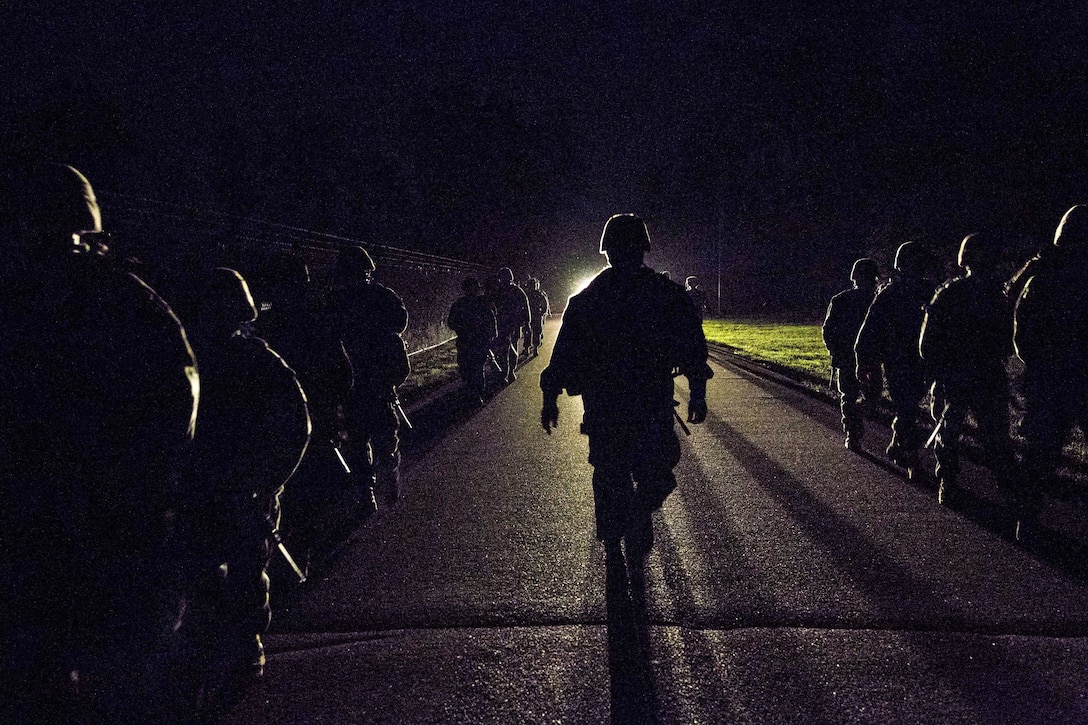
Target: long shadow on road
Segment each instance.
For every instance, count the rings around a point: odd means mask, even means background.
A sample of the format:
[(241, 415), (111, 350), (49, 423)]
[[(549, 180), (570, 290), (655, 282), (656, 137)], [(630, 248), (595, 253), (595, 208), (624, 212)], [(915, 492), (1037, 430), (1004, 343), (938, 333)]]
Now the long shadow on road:
[[(820, 543), (825, 555), (866, 594), (876, 611), (874, 619), (861, 625), (867, 628), (899, 631), (920, 656), (926, 656), (926, 642), (933, 632), (971, 632), (979, 634), (1008, 634), (1010, 629), (1023, 629), (1016, 623), (990, 631), (979, 621), (972, 621), (971, 612), (955, 610), (933, 587), (934, 583), (914, 574), (895, 555), (838, 514), (807, 489), (804, 484), (735, 429), (720, 419), (714, 419), (708, 426), (719, 442), (732, 454), (753, 480), (775, 499), (790, 518), (807, 531), (811, 541)], [(1001, 714), (998, 703), (982, 699), (974, 683), (966, 675), (962, 680), (945, 683), (957, 691), (961, 702), (972, 703), (974, 711), (986, 721)], [(1035, 635), (1044, 634), (1061, 635), (1069, 632), (1048, 632), (1046, 626), (1029, 625), (1024, 634)], [(806, 622), (805, 626), (842, 626), (837, 616), (829, 615), (826, 622)], [(921, 619), (913, 619), (905, 611), (921, 612)]]
[(626, 564), (622, 554), (609, 554), (606, 558), (606, 592), (608, 653), (611, 690), (611, 721), (613, 725), (655, 725), (659, 722), (657, 697), (650, 662), (649, 631), (645, 603), (644, 581), (638, 572), (633, 572), (629, 583)]

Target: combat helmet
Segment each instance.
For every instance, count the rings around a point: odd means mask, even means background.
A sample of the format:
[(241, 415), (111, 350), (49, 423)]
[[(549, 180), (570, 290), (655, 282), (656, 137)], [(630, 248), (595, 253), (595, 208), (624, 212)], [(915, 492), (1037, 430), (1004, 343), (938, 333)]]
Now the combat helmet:
[(339, 271), (350, 276), (365, 276), (375, 271), (376, 266), (373, 260), (365, 248), (359, 245), (352, 245), (341, 250), (338, 256), (337, 263)]
[(88, 179), (72, 166), (61, 164), (46, 164), (37, 168), (24, 189), (22, 214), (34, 234), (43, 235), (49, 246), (58, 243), (68, 249), (73, 240), (72, 236), (82, 232), (100, 232), (102, 228), (100, 211), (94, 191)]
[(922, 275), (924, 271), (927, 262), (924, 248), (919, 242), (909, 241), (900, 245), (897, 250), (894, 262), (894, 267), (896, 271), (907, 274)]
[(225, 267), (217, 267), (210, 272), (204, 281), (201, 298), (210, 318), (228, 325), (237, 325), (252, 322), (259, 316), (247, 282), (238, 271)]
[(613, 215), (606, 223), (600, 241), (600, 253), (604, 254), (610, 251), (619, 250), (638, 252), (646, 252), (650, 250), (650, 244), (648, 232), (645, 223), (640, 217), (630, 213)]
[(986, 233), (973, 233), (965, 236), (961, 243), (957, 259), (957, 263), (960, 268), (977, 270), (992, 267), (998, 262), (994, 257), (997, 250), (993, 239)]
[(871, 282), (876, 280), (879, 276), (879, 271), (877, 263), (872, 259), (867, 257), (857, 259), (852, 266), (850, 274), (850, 280), (855, 283), (860, 282)]
[(1072, 207), (1064, 214), (1060, 223), (1056, 230), (1053, 245), (1067, 251), (1082, 250), (1088, 248), (1088, 205), (1079, 204)]

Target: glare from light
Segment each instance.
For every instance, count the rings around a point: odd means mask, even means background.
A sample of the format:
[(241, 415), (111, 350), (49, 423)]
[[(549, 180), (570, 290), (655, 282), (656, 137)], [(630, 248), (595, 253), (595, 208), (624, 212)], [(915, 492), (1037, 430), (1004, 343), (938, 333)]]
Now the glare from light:
[(597, 276), (596, 274), (583, 278), (577, 282), (573, 289), (572, 296), (584, 291)]

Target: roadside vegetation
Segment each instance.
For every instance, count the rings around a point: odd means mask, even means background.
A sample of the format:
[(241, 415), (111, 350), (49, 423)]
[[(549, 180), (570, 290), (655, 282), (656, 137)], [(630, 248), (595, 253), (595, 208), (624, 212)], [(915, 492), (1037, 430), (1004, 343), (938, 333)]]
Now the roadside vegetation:
[(826, 384), (830, 371), (830, 358), (822, 341), (820, 324), (810, 323), (786, 323), (756, 320), (734, 320), (712, 319), (704, 321), (704, 331), (708, 342), (726, 347), (739, 356), (785, 371), (797, 372), (804, 378)]
[(399, 390), (401, 401), (406, 405), (422, 399), (435, 390), (458, 379), (458, 373), (456, 361), (456, 350), (454, 342), (450, 341), (418, 352), (410, 351), (411, 374)]

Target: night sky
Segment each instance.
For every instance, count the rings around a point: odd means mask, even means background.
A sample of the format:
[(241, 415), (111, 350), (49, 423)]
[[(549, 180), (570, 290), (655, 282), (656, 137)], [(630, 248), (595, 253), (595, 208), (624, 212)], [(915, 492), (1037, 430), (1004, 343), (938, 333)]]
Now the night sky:
[(986, 226), (1005, 233), (1016, 254), (1047, 241), (1064, 209), (1088, 198), (1088, 4), (1059, 2), (835, 4), (710, 1), (566, 3), (548, 2), (157, 3), (139, 7), (17, 3), (5, 12), (3, 138), (11, 153), (62, 157), (85, 172), (97, 188), (241, 214), (352, 238), (534, 272), (555, 291), (603, 264), (594, 246), (607, 216), (629, 210), (646, 216), (655, 247), (648, 262), (677, 276), (716, 273), (719, 245), (724, 273), (740, 290), (758, 288), (781, 299), (844, 284), (850, 261), (864, 252), (889, 256), (900, 241), (919, 238), (950, 257), (963, 234)]

